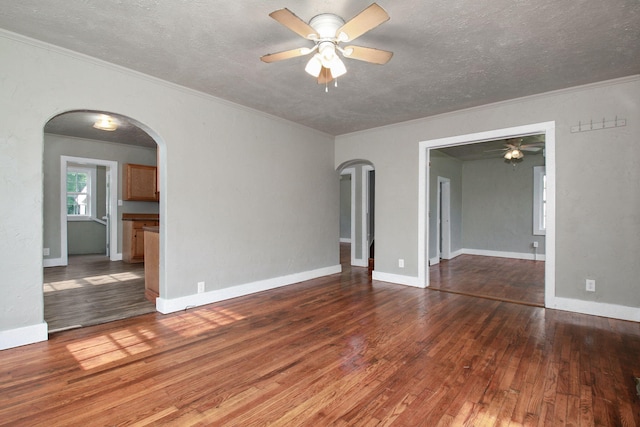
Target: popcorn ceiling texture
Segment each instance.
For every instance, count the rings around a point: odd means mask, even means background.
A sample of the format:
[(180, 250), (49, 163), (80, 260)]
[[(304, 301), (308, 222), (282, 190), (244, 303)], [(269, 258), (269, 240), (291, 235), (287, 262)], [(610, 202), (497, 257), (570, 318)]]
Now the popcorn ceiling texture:
[(218, 1), (118, 1), (110, 2), (22, 0), (0, 0), (0, 28), (95, 57), (335, 135), (342, 134), (523, 96), (640, 73), (640, 1), (634, 0), (587, 1), (527, 0), (378, 1), (392, 17), (389, 21), (356, 40), (354, 44), (394, 51), (394, 58), (384, 66), (345, 60), (348, 72), (328, 93), (304, 72), (305, 56), (268, 65), (258, 59), (263, 54), (312, 45), (267, 16), (274, 10), (287, 7), (306, 22), (319, 13), (334, 12), (348, 20), (370, 4), (371, 0), (310, 2), (249, 0), (240, 2)]

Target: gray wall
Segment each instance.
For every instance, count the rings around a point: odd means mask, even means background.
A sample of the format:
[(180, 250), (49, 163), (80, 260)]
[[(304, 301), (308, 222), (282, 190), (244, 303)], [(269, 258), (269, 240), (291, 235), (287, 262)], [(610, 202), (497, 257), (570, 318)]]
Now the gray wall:
[(351, 175), (341, 175), (340, 178), (340, 239), (351, 239)]
[[(60, 156), (67, 156), (116, 161), (120, 171), (118, 175), (118, 200), (122, 199), (122, 164), (129, 163), (156, 165), (156, 150), (148, 148), (124, 144), (120, 144), (48, 134), (44, 134), (44, 159), (43, 168), (44, 176), (43, 233), (44, 237), (43, 246), (50, 248), (50, 255), (44, 259), (61, 257), (60, 244)], [(122, 249), (122, 213), (159, 213), (159, 206), (157, 202), (123, 201), (123, 205), (119, 206), (115, 215), (119, 238), (117, 248), (119, 254)], [(95, 235), (100, 234), (96, 227), (104, 227), (99, 224), (89, 225), (78, 225), (74, 222), (68, 222), (69, 232), (68, 253), (96, 253), (84, 251), (91, 250), (86, 242), (82, 242), (73, 235), (75, 229), (81, 228), (84, 233), (88, 231)], [(101, 206), (102, 214), (98, 218), (104, 215), (104, 205)], [(103, 250), (107, 243), (102, 243)]]
[(462, 177), (462, 172), (463, 162), (437, 150), (431, 150), (430, 160), (431, 162), (430, 172), (429, 229), (429, 260), (438, 256), (437, 227), (437, 200), (438, 194), (437, 190), (438, 182), (438, 177), (441, 177), (450, 179), (450, 210), (451, 252), (457, 251), (463, 248), (462, 230), (463, 228), (462, 213), (462, 188), (463, 184)]
[[(339, 184), (334, 163), (334, 139), (328, 135), (193, 91), (84, 57), (79, 57), (4, 34), (0, 39), (0, 57), (4, 58), (0, 72), (0, 146), (0, 199), (12, 201), (0, 205), (0, 273), (0, 331), (35, 330), (41, 337), (43, 326), (43, 212), (49, 197), (46, 192), (43, 201), (43, 127), (50, 118), (65, 111), (84, 109), (117, 113), (132, 118), (160, 144), (160, 297), (167, 300), (196, 294), (198, 281), (205, 281), (205, 290), (209, 291), (324, 269), (333, 270), (339, 265)], [(86, 152), (74, 155), (104, 157), (80, 143)], [(52, 239), (55, 233), (50, 230), (44, 233), (44, 239)]]
[(465, 249), (472, 249), (533, 254), (532, 242), (538, 241), (537, 254), (545, 254), (545, 236), (533, 236), (533, 166), (544, 166), (544, 156), (525, 154), (523, 161), (514, 167), (500, 158), (484, 159), (464, 162), (462, 171), (463, 183), (462, 201), (463, 211), (463, 245)]
[[(418, 277), (418, 180), (419, 142), (428, 140), (551, 121), (555, 121), (556, 151), (556, 248), (555, 264), (556, 297), (640, 308), (640, 263), (636, 262), (640, 249), (640, 192), (637, 187), (640, 179), (638, 136), (640, 132), (640, 78), (635, 77), (509, 101), (337, 137), (335, 165), (339, 165), (352, 159), (365, 159), (375, 163), (377, 180), (376, 239), (376, 270), (386, 273), (414, 277)], [(596, 131), (572, 133), (571, 127), (591, 120), (612, 120), (616, 117), (626, 119), (626, 126)], [(596, 278), (596, 293), (585, 292), (585, 278)], [(405, 269), (398, 267), (397, 258), (405, 258)]]

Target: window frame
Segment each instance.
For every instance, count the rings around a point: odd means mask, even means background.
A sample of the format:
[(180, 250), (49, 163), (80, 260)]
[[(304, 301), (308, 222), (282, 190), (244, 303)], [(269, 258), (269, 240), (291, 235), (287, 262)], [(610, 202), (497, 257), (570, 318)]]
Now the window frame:
[[(66, 171), (64, 180), (66, 189), (67, 176), (69, 172), (84, 173), (88, 174), (88, 189), (87, 193), (88, 202), (87, 204), (88, 214), (69, 214), (67, 210), (68, 206), (65, 202), (65, 212), (67, 212), (67, 221), (88, 221), (96, 218), (96, 210), (97, 206), (95, 197), (97, 188), (96, 177), (96, 168), (78, 165), (68, 165)], [(65, 191), (65, 201), (70, 194), (76, 195), (80, 193)]]
[(546, 206), (547, 202), (546, 197), (546, 166), (534, 166), (533, 171), (533, 235), (546, 235), (546, 228), (545, 224), (546, 214)]

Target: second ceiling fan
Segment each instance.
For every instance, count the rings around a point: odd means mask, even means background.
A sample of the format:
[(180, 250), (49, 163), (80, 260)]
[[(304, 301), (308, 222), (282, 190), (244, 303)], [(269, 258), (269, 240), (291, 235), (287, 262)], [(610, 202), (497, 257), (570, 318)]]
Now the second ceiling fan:
[(346, 23), (341, 17), (330, 13), (323, 13), (314, 17), (307, 23), (286, 8), (272, 12), (269, 16), (305, 39), (313, 41), (315, 45), (311, 48), (304, 47), (276, 53), (264, 55), (260, 59), (264, 62), (269, 63), (315, 53), (304, 68), (306, 72), (317, 78), (318, 84), (325, 84), (346, 73), (346, 67), (338, 55), (339, 51), (344, 57), (376, 64), (385, 64), (392, 58), (393, 52), (373, 48), (351, 45), (341, 47), (340, 43), (350, 42), (390, 19), (385, 9), (374, 3)]

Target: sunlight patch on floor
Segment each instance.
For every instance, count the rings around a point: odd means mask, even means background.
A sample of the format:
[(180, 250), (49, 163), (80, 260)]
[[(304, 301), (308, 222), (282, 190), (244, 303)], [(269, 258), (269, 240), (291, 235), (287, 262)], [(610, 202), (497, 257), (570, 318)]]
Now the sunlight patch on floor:
[(67, 280), (55, 282), (44, 283), (43, 287), (45, 293), (85, 287), (90, 286), (106, 285), (114, 283), (132, 281), (130, 280), (144, 279), (143, 273), (127, 272), (117, 273), (106, 275), (93, 276), (77, 279)]

